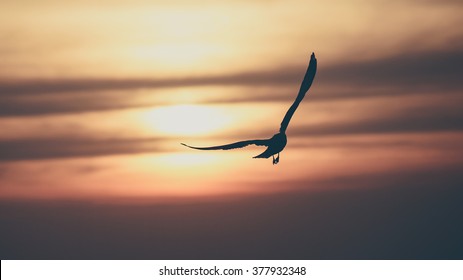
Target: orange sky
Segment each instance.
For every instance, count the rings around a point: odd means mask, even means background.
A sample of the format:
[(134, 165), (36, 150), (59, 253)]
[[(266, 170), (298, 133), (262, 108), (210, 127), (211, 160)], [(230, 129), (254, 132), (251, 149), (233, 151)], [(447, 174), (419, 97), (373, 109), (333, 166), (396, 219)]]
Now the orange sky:
[[(460, 105), (463, 101), (461, 80), (463, 56), (462, 8), (458, 1), (332, 1), (328, 3), (317, 1), (193, 1), (98, 1), (7, 1), (0, 2), (0, 198), (155, 198), (170, 196), (201, 196), (284, 191), (299, 189), (376, 187), (377, 182), (369, 181), (340, 183), (333, 179), (380, 175), (393, 177), (462, 164), (463, 116)], [(273, 166), (270, 160), (251, 159), (262, 150), (254, 147), (230, 151), (193, 151), (179, 145), (180, 141), (195, 145), (223, 144), (239, 140), (270, 137), (276, 132), (283, 117), (295, 97), (312, 51), (317, 54), (319, 69), (312, 87), (291, 121), (288, 131), (288, 144), (278, 165)]]

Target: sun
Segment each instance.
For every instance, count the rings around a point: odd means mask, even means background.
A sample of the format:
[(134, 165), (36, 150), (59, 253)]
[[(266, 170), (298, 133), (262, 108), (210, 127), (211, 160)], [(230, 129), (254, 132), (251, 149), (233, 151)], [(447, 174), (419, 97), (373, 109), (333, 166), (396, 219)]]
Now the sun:
[(213, 132), (225, 127), (231, 123), (232, 119), (229, 115), (225, 113), (219, 108), (213, 106), (199, 105), (176, 105), (172, 106), (166, 106), (154, 109), (143, 114), (142, 118), (142, 122), (148, 127), (155, 130), (160, 133), (168, 135), (201, 135)]

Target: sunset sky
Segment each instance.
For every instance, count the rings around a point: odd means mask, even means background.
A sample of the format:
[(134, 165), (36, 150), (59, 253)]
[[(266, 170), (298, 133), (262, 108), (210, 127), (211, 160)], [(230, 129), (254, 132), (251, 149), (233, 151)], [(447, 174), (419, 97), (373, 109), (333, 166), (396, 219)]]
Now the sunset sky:
[[(0, 198), (2, 206), (19, 201), (47, 201), (54, 204), (69, 201), (90, 201), (94, 203), (138, 203), (142, 201), (173, 203), (180, 200), (199, 201), (205, 198), (221, 198), (330, 191), (372, 190), (376, 188), (420, 186), (443, 177), (450, 185), (462, 183), (463, 144), (463, 6), (460, 1), (417, 0), (289, 1), (278, 0), (228, 1), (115, 1), (1, 0), (0, 5)], [(247, 139), (268, 138), (278, 131), (281, 120), (296, 96), (312, 51), (318, 58), (318, 71), (313, 85), (293, 117), (287, 132), (288, 142), (278, 165), (273, 166), (271, 160), (251, 159), (264, 148), (252, 147), (229, 151), (197, 151), (181, 146), (181, 142), (198, 146), (224, 144)]]

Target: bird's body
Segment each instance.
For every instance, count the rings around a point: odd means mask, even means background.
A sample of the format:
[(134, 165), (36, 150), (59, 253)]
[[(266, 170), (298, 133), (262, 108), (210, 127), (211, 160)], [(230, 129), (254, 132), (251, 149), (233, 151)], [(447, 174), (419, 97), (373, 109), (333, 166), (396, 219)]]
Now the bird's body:
[[(181, 143), (183, 145), (192, 149), (205, 150), (226, 150), (240, 148), (250, 145), (267, 146), (267, 149), (262, 153), (253, 158), (268, 158), (273, 155), (273, 164), (277, 164), (279, 162), (279, 154), (285, 147), (287, 143), (287, 137), (285, 133), (291, 119), (299, 104), (302, 100), (309, 89), (314, 79), (317, 67), (317, 61), (313, 52), (312, 54), (310, 62), (296, 99), (287, 112), (281, 124), (279, 133), (275, 134), (269, 139), (248, 140), (220, 146), (202, 147), (197, 147), (191, 146)], [(275, 158), (276, 153), (278, 156)]]
[[(254, 157), (255, 158), (268, 158), (273, 155), (278, 154), (284, 149), (287, 143), (287, 138), (285, 133), (278, 133), (268, 140), (268, 146), (266, 150), (262, 153)], [(279, 159), (279, 155), (277, 158), (273, 160), (274, 164), (278, 163)]]

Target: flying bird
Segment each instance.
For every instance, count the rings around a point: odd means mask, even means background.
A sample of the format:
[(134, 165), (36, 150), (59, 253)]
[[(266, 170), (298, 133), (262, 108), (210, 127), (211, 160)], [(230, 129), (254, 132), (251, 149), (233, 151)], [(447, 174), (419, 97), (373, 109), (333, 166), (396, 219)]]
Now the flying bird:
[(306, 72), (298, 94), (294, 102), (285, 115), (282, 122), (278, 133), (274, 135), (269, 139), (265, 139), (247, 140), (219, 146), (203, 147), (199, 147), (191, 146), (181, 143), (183, 145), (190, 148), (200, 150), (227, 150), (245, 147), (249, 145), (267, 146), (267, 149), (262, 153), (253, 158), (269, 158), (271, 155), (273, 159), (273, 164), (277, 164), (279, 161), (281, 151), (285, 148), (287, 141), (286, 131), (292, 117), (298, 106), (311, 86), (315, 76), (317, 67), (317, 60), (315, 57), (314, 53), (312, 53), (307, 71)]

